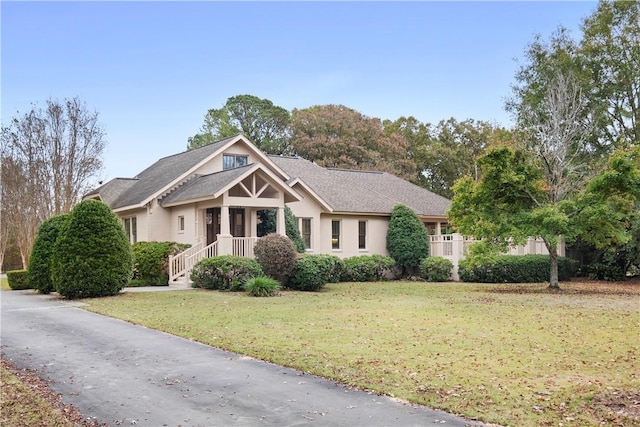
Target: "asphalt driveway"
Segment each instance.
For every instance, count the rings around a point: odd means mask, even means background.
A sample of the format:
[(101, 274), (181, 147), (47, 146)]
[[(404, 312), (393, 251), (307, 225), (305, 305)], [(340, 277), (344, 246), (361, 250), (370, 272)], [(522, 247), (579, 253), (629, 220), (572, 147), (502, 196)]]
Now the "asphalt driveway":
[(450, 426), (478, 426), (483, 424), (468, 421), (442, 412), (362, 391), (357, 391), (324, 379), (204, 345), (164, 333), (85, 311), (79, 308), (80, 303), (62, 300), (50, 295), (39, 295), (29, 291), (1, 291), (0, 340), (3, 356), (19, 367), (37, 369), (43, 378), (52, 380), (51, 389), (61, 394), (64, 402), (75, 406), (86, 416), (109, 425), (168, 426), (419, 426), (438, 424)]

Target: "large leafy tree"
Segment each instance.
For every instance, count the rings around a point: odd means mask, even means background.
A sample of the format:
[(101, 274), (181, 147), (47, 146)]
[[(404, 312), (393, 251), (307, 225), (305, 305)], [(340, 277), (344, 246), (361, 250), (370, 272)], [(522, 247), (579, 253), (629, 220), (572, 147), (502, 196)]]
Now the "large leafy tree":
[(572, 74), (583, 93), (588, 107), (583, 113), (590, 114), (594, 125), (589, 141), (594, 152), (605, 156), (624, 143), (638, 144), (640, 140), (640, 1), (610, 1), (602, 0), (593, 14), (585, 19), (582, 26), (582, 38), (576, 41), (565, 28), (561, 27), (547, 40), (538, 34), (526, 49), (524, 62), (517, 73), (512, 95), (507, 102), (507, 110), (520, 120), (530, 110), (538, 109), (557, 73)]
[(542, 237), (550, 254), (551, 265), (549, 287), (558, 289), (558, 244), (562, 238), (571, 241), (579, 237), (599, 248), (627, 242), (632, 238), (629, 225), (637, 214), (634, 210), (634, 205), (640, 196), (640, 168), (638, 162), (638, 150), (634, 153), (620, 151), (612, 156), (607, 167), (590, 180), (582, 179), (583, 188), (576, 187), (571, 191), (564, 191), (561, 183), (554, 182), (554, 176), (548, 173), (542, 161), (523, 149), (505, 146), (492, 148), (479, 160), (481, 175), (478, 181), (468, 177), (461, 179), (454, 187), (455, 195), (448, 215), (451, 221), (462, 233), (480, 238), (503, 248), (512, 243), (522, 243), (529, 235)]
[(324, 167), (384, 171), (409, 179), (415, 177), (415, 166), (409, 157), (409, 143), (400, 133), (385, 133), (380, 119), (368, 117), (353, 109), (340, 105), (319, 105), (300, 110), (292, 110), (292, 149), (299, 155)]
[(384, 121), (385, 132), (394, 132), (402, 134), (409, 143), (409, 154), (417, 169), (417, 175), (411, 180), (416, 184), (444, 197), (451, 198), (453, 194), (452, 187), (456, 180), (463, 176), (476, 174), (476, 159), (489, 145), (508, 140), (512, 137), (510, 132), (487, 122), (470, 119), (459, 121), (454, 118), (440, 121), (436, 126), (422, 123), (413, 117), (401, 117), (397, 121)]
[(589, 92), (588, 97), (592, 109), (597, 115), (599, 135), (601, 139), (611, 141), (623, 141), (640, 143), (640, 1), (601, 1), (593, 14), (583, 21), (583, 36), (579, 46), (578, 64), (583, 76), (583, 83)]
[(218, 109), (210, 109), (205, 116), (203, 124), (199, 133), (188, 139), (188, 149), (193, 149), (242, 132), (263, 151), (272, 154), (286, 154), (290, 152), (289, 143), (289, 135), (290, 113), (285, 109), (275, 105), (269, 100), (250, 95), (239, 95), (228, 98), (224, 106)]
[(44, 107), (33, 106), (29, 112), (13, 118), (7, 126), (2, 128), (1, 139), (2, 216), (9, 233), (19, 247), (24, 267), (28, 264), (29, 255), (40, 224), (49, 217), (68, 212), (90, 188), (102, 167), (102, 156), (105, 145), (104, 132), (98, 121), (98, 113), (90, 110), (77, 98), (60, 101), (49, 99)]

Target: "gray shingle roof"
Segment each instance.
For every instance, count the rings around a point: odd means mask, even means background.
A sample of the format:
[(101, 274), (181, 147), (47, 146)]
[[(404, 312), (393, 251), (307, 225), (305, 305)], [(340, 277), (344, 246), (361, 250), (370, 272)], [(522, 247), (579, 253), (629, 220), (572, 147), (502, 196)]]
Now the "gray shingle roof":
[(195, 166), (204, 159), (217, 151), (237, 136), (234, 136), (229, 138), (195, 149), (162, 158), (136, 176), (136, 182), (120, 194), (115, 201), (109, 204), (112, 209), (116, 209), (128, 206), (138, 205), (160, 191), (179, 177)]
[(288, 174), (292, 179), (299, 178), (331, 207), (336, 212), (389, 214), (397, 204), (403, 204), (414, 210), (417, 214), (427, 216), (444, 216), (450, 205), (449, 200), (399, 178), (387, 173), (333, 169), (325, 169), (307, 160), (298, 157), (270, 156), (271, 160)]
[(111, 207), (119, 196), (125, 192), (135, 184), (137, 180), (136, 178), (115, 178), (97, 188), (83, 197), (99, 196), (101, 200)]
[(211, 196), (219, 190), (232, 182), (243, 174), (255, 165), (252, 164), (206, 175), (197, 175), (163, 198), (159, 204), (166, 205), (179, 202), (183, 202)]

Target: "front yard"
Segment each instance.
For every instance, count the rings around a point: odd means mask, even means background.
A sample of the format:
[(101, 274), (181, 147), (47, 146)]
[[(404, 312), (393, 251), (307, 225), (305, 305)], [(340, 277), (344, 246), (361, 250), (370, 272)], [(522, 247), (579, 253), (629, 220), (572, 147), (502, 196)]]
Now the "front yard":
[(205, 291), (141, 293), (126, 293), (114, 297), (86, 300), (90, 304), (87, 309), (219, 347), (389, 395), (485, 421), (507, 425), (640, 425), (640, 284), (590, 284), (564, 283), (562, 293), (549, 293), (544, 285), (490, 285), (390, 282), (386, 283), (332, 283), (320, 293), (284, 292), (276, 298), (254, 298), (241, 293)]

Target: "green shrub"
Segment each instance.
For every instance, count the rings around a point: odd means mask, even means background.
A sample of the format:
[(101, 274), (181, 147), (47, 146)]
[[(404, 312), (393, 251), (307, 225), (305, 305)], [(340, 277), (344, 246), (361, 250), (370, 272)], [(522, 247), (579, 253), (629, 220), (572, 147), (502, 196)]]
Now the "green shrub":
[(7, 271), (7, 278), (9, 287), (13, 290), (21, 290), (32, 289), (29, 283), (27, 270), (13, 270), (11, 271)]
[[(289, 207), (285, 205), (285, 233), (293, 242), (297, 252), (300, 253), (305, 253), (305, 245), (298, 227), (298, 221)], [(258, 211), (259, 223), (257, 227), (257, 235), (260, 237), (276, 232), (277, 224), (277, 209), (266, 209)]]
[(342, 262), (344, 263), (341, 275), (341, 281), (350, 282), (366, 282), (383, 280), (393, 276), (393, 270), (395, 266), (395, 262), (393, 258), (380, 255), (364, 255), (347, 258)]
[(52, 277), (55, 289), (61, 295), (67, 298), (99, 297), (117, 294), (132, 278), (133, 263), (131, 246), (120, 221), (107, 205), (97, 200), (85, 200), (76, 205), (72, 211), (68, 224), (59, 235), (55, 245), (52, 266)]
[(257, 297), (268, 297), (277, 295), (279, 290), (281, 289), (280, 283), (276, 280), (272, 278), (268, 277), (261, 276), (259, 277), (255, 277), (250, 279), (244, 284), (243, 288), (249, 295)]
[(334, 283), (340, 280), (343, 264), (342, 260), (336, 256), (328, 255), (302, 254), (297, 258), (295, 267), (289, 278), (288, 287), (295, 290), (308, 291), (317, 291), (321, 289), (328, 283)]
[(55, 243), (59, 235), (69, 222), (70, 218), (70, 214), (63, 214), (46, 219), (41, 225), (38, 231), (29, 260), (28, 269), (28, 279), (31, 287), (39, 291), (40, 293), (47, 294), (55, 290), (53, 284), (51, 270)]
[(453, 264), (450, 260), (442, 257), (430, 257), (422, 260), (420, 266), (421, 277), (426, 280), (432, 282), (442, 282), (450, 280)]
[(396, 205), (392, 211), (388, 228), (386, 239), (387, 249), (390, 255), (395, 261), (397, 266), (401, 268), (403, 275), (410, 274), (414, 274), (419, 268), (421, 260), (429, 256), (429, 244), (428, 235), (425, 226), (415, 212), (403, 205)]
[(289, 237), (272, 233), (258, 240), (254, 249), (255, 257), (265, 274), (281, 283), (287, 283), (290, 275), (296, 265), (297, 252), (293, 242)]
[(187, 249), (190, 245), (181, 244), (174, 242), (137, 242), (132, 246), (134, 265), (133, 278), (128, 286), (146, 286), (150, 285), (155, 286), (168, 285), (168, 281), (169, 257)]
[(241, 291), (245, 282), (254, 277), (262, 276), (264, 274), (259, 264), (256, 260), (249, 258), (230, 255), (223, 255), (201, 260), (194, 267), (191, 274), (192, 287), (198, 288), (233, 291)]
[[(465, 259), (459, 262), (458, 274), (461, 280), (465, 282), (496, 283), (527, 283), (548, 282), (550, 278), (550, 260), (548, 255), (525, 255), (521, 256), (505, 255), (498, 255), (491, 261), (480, 263)], [(564, 257), (558, 257), (558, 275), (560, 281), (565, 281), (574, 276), (577, 265), (577, 261)]]

